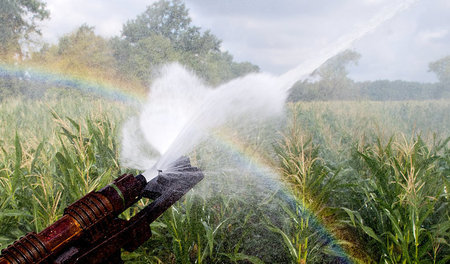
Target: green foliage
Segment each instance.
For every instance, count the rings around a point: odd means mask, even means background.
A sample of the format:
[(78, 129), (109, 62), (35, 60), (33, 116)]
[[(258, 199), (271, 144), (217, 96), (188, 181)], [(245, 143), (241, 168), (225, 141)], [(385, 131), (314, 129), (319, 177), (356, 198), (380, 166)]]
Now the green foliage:
[(288, 120), (288, 124), (275, 148), (280, 164), (281, 177), (288, 186), (299, 205), (294, 208), (282, 206), (289, 216), (290, 221), (286, 221), (286, 225), (282, 228), (268, 225), (270, 230), (281, 235), (291, 257), (291, 263), (322, 263), (335, 261), (339, 259), (344, 262), (348, 261), (339, 244), (352, 244), (342, 236), (334, 241), (326, 238), (318, 230), (318, 222), (324, 224), (332, 237), (338, 237), (343, 226), (335, 220), (337, 214), (335, 206), (340, 205), (351, 196), (344, 194), (351, 185), (345, 183), (348, 179), (340, 177), (340, 168), (334, 168), (330, 166), (334, 161), (325, 160), (320, 157), (319, 147), (312, 142), (312, 134), (308, 133), (301, 125), (301, 118), (298, 117), (299, 111), (298, 105), (291, 105), (289, 111), (291, 115)]
[(2, 0), (0, 3), (0, 61), (10, 61), (14, 55), (22, 56), (22, 49), (21, 44), (25, 42), (30, 41), (33, 34), (40, 34), (37, 23), (49, 17), (49, 13), (44, 2), (40, 0), (31, 0), (27, 1), (19, 0)]
[(220, 222), (214, 222), (218, 219), (212, 215), (212, 211), (208, 209), (206, 201), (202, 199), (194, 199), (197, 197), (189, 195), (183, 202), (174, 207), (167, 213), (161, 221), (166, 224), (168, 233), (172, 240), (171, 250), (176, 257), (177, 263), (190, 263), (194, 262), (201, 263), (209, 263), (213, 260), (221, 257), (217, 249), (217, 244), (216, 239), (221, 228), (228, 220), (225, 218), (220, 219)]
[(357, 63), (361, 56), (358, 52), (347, 50), (329, 59), (324, 65), (323, 65), (313, 72), (312, 77), (317, 76), (321, 79), (317, 84), (321, 95), (328, 99), (354, 98), (358, 96), (357, 91), (354, 87), (354, 84), (352, 80), (348, 78), (348, 72), (345, 67), (351, 63), (357, 64)]
[(134, 43), (115, 38), (111, 40), (111, 44), (114, 49), (114, 55), (117, 61), (120, 61), (118, 69), (131, 79), (138, 80), (148, 85), (151, 80), (152, 75), (159, 66), (165, 63), (176, 61), (180, 56), (179, 52), (175, 51), (169, 39), (161, 35), (152, 34)]
[[(86, 81), (90, 81), (93, 85), (120, 87), (119, 91), (122, 90), (133, 89), (135, 93), (139, 93), (142, 88), (134, 82), (128, 80), (124, 80), (124, 75), (117, 70), (117, 63), (113, 55), (113, 50), (108, 41), (94, 33), (94, 29), (86, 25), (83, 25), (71, 33), (60, 38), (58, 44), (52, 45), (45, 44), (38, 52), (34, 52), (30, 58), (14, 66), (6, 65), (0, 69), (0, 100), (15, 97), (20, 97), (37, 99), (44, 97), (50, 93), (54, 96), (67, 96), (78, 93), (75, 88), (83, 89)], [(45, 67), (45, 71), (39, 70)]]
[(207, 53), (211, 51), (219, 49), (220, 41), (208, 31), (201, 33), (199, 27), (191, 26), (191, 19), (189, 16), (188, 10), (183, 2), (179, 0), (161, 0), (148, 7), (146, 11), (134, 20), (129, 21), (123, 26), (122, 35), (129, 43), (135, 44), (148, 37), (154, 35), (160, 35), (170, 40), (175, 50), (180, 51), (189, 52), (195, 54)]
[[(38, 52), (32, 52), (27, 57), (17, 61), (19, 65), (12, 73), (4, 69), (0, 69), (0, 101), (6, 98), (22, 96), (33, 98), (41, 98), (49, 88), (57, 87), (62, 90), (71, 88), (71, 84), (67, 85), (65, 77), (92, 81), (102, 85), (107, 85), (135, 92), (146, 92), (162, 65), (177, 61), (194, 71), (209, 84), (215, 86), (231, 79), (253, 72), (259, 71), (258, 67), (248, 62), (240, 63), (235, 62), (230, 54), (220, 51), (220, 40), (208, 31), (202, 31), (199, 27), (192, 25), (188, 10), (182, 2), (178, 0), (169, 1), (161, 0), (149, 6), (145, 12), (124, 24), (121, 36), (107, 39), (95, 34), (94, 28), (84, 24), (72, 32), (61, 37), (56, 45), (44, 44)], [(19, 14), (26, 15), (25, 8), (34, 15), (31, 24), (21, 24), (24, 28), (30, 26), (28, 30), (38, 32), (34, 21), (44, 19), (48, 14), (44, 5), (39, 1), (12, 2), (7, 1), (1, 5), (11, 5), (12, 9), (21, 7)], [(34, 80), (24, 68), (26, 67), (42, 69), (51, 72), (62, 79), (40, 78)], [(1, 28), (11, 29), (12, 25), (5, 23)], [(29, 23), (25, 20), (19, 23)], [(1, 47), (10, 50), (5, 45)]]
[(211, 85), (215, 86), (238, 77), (243, 76), (250, 73), (259, 72), (259, 67), (247, 62), (238, 63), (233, 61), (233, 57), (227, 52), (214, 52), (201, 57), (191, 54), (184, 54), (180, 61), (194, 70), (198, 76)]
[[(288, 125), (282, 132), (276, 145), (280, 174), (294, 197), (281, 191), (274, 180), (267, 179), (251, 169), (225, 170), (215, 174), (213, 168), (227, 168), (224, 149), (213, 155), (216, 144), (194, 152), (191, 160), (205, 167), (206, 178), (195, 189), (152, 224), (153, 237), (135, 252), (122, 254), (127, 263), (327, 263), (345, 262), (350, 259), (356, 262), (417, 263), (446, 263), (449, 252), (449, 223), (448, 196), (450, 164), (450, 152), (447, 141), (433, 144), (433, 137), (428, 137), (426, 130), (437, 131), (444, 135), (449, 134), (448, 101), (387, 103), (366, 102), (358, 104), (342, 102), (302, 103), (288, 108)], [(73, 98), (45, 102), (13, 100), (0, 104), (0, 236), (0, 248), (30, 231), (39, 231), (61, 217), (63, 208), (88, 192), (103, 186), (125, 171), (118, 163), (117, 130), (126, 114), (133, 110), (123, 105), (90, 98)], [(254, 140), (245, 139), (247, 150), (262, 155), (269, 147), (249, 135), (245, 135)], [(410, 136), (421, 131), (422, 138), (404, 140), (389, 136), (400, 132)], [(201, 156), (207, 156), (208, 160), (196, 160)], [(141, 209), (146, 203), (139, 203)]]
[(437, 87), (437, 91), (436, 93), (440, 96), (449, 98), (450, 94), (450, 56), (446, 56), (446, 57), (440, 59), (429, 64), (429, 71), (434, 72), (437, 76), (440, 82), (440, 83), (436, 85)]
[(113, 132), (113, 124), (108, 120), (86, 120), (84, 129), (80, 123), (68, 118), (67, 121), (60, 119), (54, 112), (54, 117), (60, 125), (62, 131), (59, 140), (61, 144), (61, 150), (55, 154), (56, 172), (60, 177), (64, 178), (62, 185), (64, 192), (63, 199), (69, 203), (100, 186), (104, 186), (110, 182), (115, 174), (111, 173), (121, 171), (118, 165), (117, 146), (114, 138), (110, 136)]
[(345, 209), (348, 214), (353, 225), (358, 225), (363, 233), (370, 237), (374, 258), (377, 262), (390, 263), (446, 263), (445, 256), (449, 254), (448, 241), (450, 237), (450, 214), (448, 203), (449, 196), (445, 188), (450, 176), (442, 172), (448, 164), (442, 164), (442, 151), (450, 140), (450, 138), (431, 147), (427, 146), (420, 137), (414, 140), (403, 140), (403, 142), (394, 142), (390, 140), (385, 146), (380, 142), (372, 146), (365, 146), (360, 153), (362, 165), (357, 169), (362, 177), (358, 190), (360, 194), (359, 204), (354, 205), (355, 210)]
[(40, 140), (36, 146), (28, 146), (23, 144), (23, 138), (16, 134), (12, 148), (3, 144), (0, 164), (0, 243), (2, 248), (26, 232), (41, 230), (59, 218), (62, 214), (62, 209), (86, 193), (110, 182), (112, 178), (119, 174), (120, 168), (118, 167), (116, 143), (111, 135), (114, 129), (114, 125), (106, 119), (102, 121), (88, 119), (84, 122), (76, 122), (70, 119), (61, 119), (55, 115), (56, 121), (60, 124), (61, 134), (57, 136), (60, 143), (56, 141), (51, 144), (46, 140)]
[[(44, 45), (39, 52), (33, 53), (32, 59), (26, 63), (40, 67), (45, 66), (47, 70), (51, 70), (56, 73), (61, 73), (79, 78), (88, 79), (94, 79), (100, 82), (114, 79), (118, 73), (116, 69), (117, 63), (113, 55), (113, 50), (108, 41), (94, 33), (94, 28), (84, 24), (72, 32), (60, 38), (57, 45)], [(54, 84), (49, 84), (46, 86), (60, 85), (56, 83)]]
[(105, 39), (95, 34), (94, 28), (84, 24), (70, 34), (63, 36), (59, 40), (58, 46), (54, 47), (54, 51), (53, 57), (58, 57), (58, 59), (68, 60), (70, 64), (64, 67), (70, 68), (69, 67), (80, 70), (83, 67), (91, 70), (97, 70), (106, 71), (115, 69), (115, 61), (112, 55), (112, 50)]
[(15, 97), (21, 95), (25, 89), (27, 83), (23, 80), (24, 74), (24, 73), (15, 74), (17, 73), (11, 73), (6, 69), (0, 68), (0, 102), (6, 99), (7, 98)]
[(398, 100), (422, 100), (433, 99), (448, 98), (448, 95), (443, 94), (438, 84), (424, 83), (402, 81), (396, 80), (397, 81), (380, 80), (376, 81), (357, 83), (358, 88), (359, 87), (361, 98), (379, 101)]
[(348, 72), (346, 68), (350, 63), (357, 64), (359, 59), (362, 58), (360, 54), (354, 51), (350, 50), (346, 50), (329, 59), (325, 63), (312, 73), (313, 76), (316, 75), (322, 79), (327, 81), (347, 79)]
[(339, 187), (339, 183), (336, 177), (336, 172), (329, 169), (320, 158), (318, 148), (313, 145), (311, 138), (305, 138), (307, 137), (302, 131), (297, 117), (298, 111), (294, 106), (292, 110), (293, 115), (289, 122), (287, 129), (287, 133), (282, 135), (282, 140), (274, 147), (280, 160), (280, 166), (283, 178), (290, 186), (293, 192), (305, 207), (312, 208), (317, 215), (325, 206), (330, 205), (330, 199), (335, 196), (333, 192), (337, 191)]
[[(330, 59), (312, 74), (313, 80), (305, 80), (297, 82), (292, 88), (288, 100), (293, 102), (300, 101), (308, 101), (319, 100), (323, 101), (332, 100), (364, 100), (387, 101), (410, 100), (425, 100), (446, 98), (450, 98), (449, 69), (449, 57), (443, 58), (435, 62), (430, 63), (430, 71), (435, 72), (438, 76), (440, 83), (423, 83), (397, 80), (393, 81), (387, 80), (380, 80), (359, 82), (355, 82), (348, 78), (346, 67), (349, 63), (356, 63), (360, 57), (360, 54), (350, 51), (345, 51)], [(318, 78), (318, 80), (313, 79)]]
[(188, 10), (183, 2), (179, 0), (161, 0), (148, 7), (146, 11), (133, 20), (128, 21), (123, 27), (121, 38), (114, 38), (112, 42), (115, 58), (121, 62), (120, 67), (122, 71), (136, 78), (146, 85), (150, 83), (155, 72), (162, 64), (174, 61), (178, 61), (190, 68), (212, 85), (216, 85), (251, 72), (259, 71), (258, 67), (248, 63), (234, 63), (232, 56), (225, 52), (220, 51), (220, 40), (208, 31), (202, 32), (199, 27), (192, 25)]
[(446, 99), (450, 98), (450, 93), (447, 91), (449, 86), (442, 83), (424, 83), (404, 81), (398, 80), (394, 81), (386, 80), (381, 80), (358, 82), (354, 82), (350, 80), (347, 84), (342, 85), (339, 93), (331, 93), (328, 91), (340, 82), (330, 85), (320, 81), (316, 82), (305, 81), (297, 82), (293, 87), (289, 96), (289, 101), (313, 101), (317, 100), (321, 101), (336, 100), (362, 100), (385, 101), (429, 100), (440, 99)]
[(311, 74), (311, 77), (320, 79), (317, 82), (301, 81), (295, 84), (291, 90), (290, 99), (292, 101), (307, 100), (305, 101), (316, 100), (354, 99), (358, 97), (357, 91), (354, 87), (354, 82), (347, 77), (348, 73), (346, 69), (347, 65), (351, 63), (357, 64), (357, 63), (361, 56), (358, 52), (347, 50), (331, 58), (325, 63)]
[(304, 264), (305, 263), (322, 263), (331, 261), (334, 256), (330, 259), (327, 257), (328, 251), (331, 251), (329, 245), (321, 241), (321, 234), (317, 231), (317, 227), (309, 223), (315, 221), (314, 216), (309, 212), (298, 207), (292, 209), (282, 205), (282, 207), (287, 215), (285, 223), (282, 227), (278, 227), (269, 221), (267, 228), (271, 231), (280, 235), (284, 244), (288, 251), (288, 255), (290, 259), (290, 263)]
[(448, 84), (446, 85), (450, 84), (450, 56), (446, 56), (446, 57), (440, 59), (429, 64), (429, 71), (434, 72), (437, 76), (439, 80), (443, 83)]

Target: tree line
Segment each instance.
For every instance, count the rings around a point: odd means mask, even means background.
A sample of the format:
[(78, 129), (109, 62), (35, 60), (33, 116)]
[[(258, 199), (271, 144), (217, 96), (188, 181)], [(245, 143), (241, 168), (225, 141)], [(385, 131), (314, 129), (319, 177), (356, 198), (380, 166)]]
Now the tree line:
[[(154, 78), (161, 65), (177, 61), (184, 65), (206, 81), (209, 85), (214, 86), (246, 74), (259, 71), (259, 67), (248, 62), (236, 62), (231, 54), (221, 50), (221, 41), (208, 30), (205, 31), (193, 24), (187, 8), (181, 0), (161, 0), (147, 7), (143, 13), (125, 23), (119, 36), (105, 38), (96, 34), (94, 28), (86, 24), (60, 38), (56, 44), (44, 43), (39, 50), (32, 51), (31, 47), (40, 34), (38, 22), (48, 18), (50, 14), (42, 0), (25, 1), (3, 0), (0, 4), (0, 40), (1, 44), (0, 55), (0, 63), (8, 65), (41, 68), (51, 72), (92, 79), (102, 82), (108, 82), (125, 89), (146, 90)], [(25, 94), (32, 96), (39, 96), (54, 84), (27, 81), (27, 71), (12, 72), (0, 67), (0, 99), (9, 96)], [(57, 86), (65, 86), (60, 82)]]
[(323, 65), (311, 74), (310, 78), (298, 82), (292, 87), (288, 100), (292, 102), (300, 101), (329, 100), (372, 100), (376, 101), (405, 100), (425, 100), (446, 98), (450, 98), (450, 55), (429, 64), (429, 71), (436, 74), (439, 81), (435, 83), (426, 83), (397, 80), (378, 80), (372, 81), (356, 82), (348, 77), (348, 72), (346, 68), (349, 64), (356, 64), (361, 56), (358, 52), (347, 50), (330, 59)]
[[(39, 22), (49, 18), (50, 14), (43, 0), (20, 1), (14, 0), (1, 0), (0, 5), (0, 66), (10, 65), (23, 69), (27, 67), (41, 68), (54, 73), (90, 79), (126, 89), (138, 91), (146, 91), (161, 65), (177, 61), (193, 71), (210, 85), (215, 86), (237, 77), (259, 71), (259, 67), (249, 62), (236, 62), (231, 54), (221, 50), (221, 41), (209, 31), (193, 25), (189, 12), (182, 0), (161, 0), (147, 7), (144, 12), (124, 24), (120, 35), (108, 39), (96, 34), (94, 28), (85, 24), (60, 38), (56, 44), (45, 43), (36, 49), (40, 35)], [(330, 59), (312, 74), (310, 79), (297, 82), (292, 89), (289, 97), (289, 101), (334, 100), (353, 100), (357, 99), (378, 100), (416, 100), (446, 98), (450, 98), (450, 55), (429, 64), (429, 71), (434, 72), (439, 79), (439, 83), (425, 83), (381, 80), (361, 82), (355, 82), (348, 77), (347, 66), (352, 63), (357, 63), (361, 55), (353, 51), (345, 51)], [(55, 86), (64, 88), (64, 82), (55, 83), (43, 80), (37, 81), (29, 78), (26, 70), (16, 71), (4, 67), (0, 67), (0, 100), (7, 97), (21, 95), (32, 97), (39, 97)]]

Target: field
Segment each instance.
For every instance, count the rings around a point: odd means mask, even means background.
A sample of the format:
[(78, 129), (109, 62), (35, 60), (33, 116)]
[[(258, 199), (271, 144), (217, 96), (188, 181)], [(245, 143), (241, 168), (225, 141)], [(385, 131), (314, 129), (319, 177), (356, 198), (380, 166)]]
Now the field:
[[(152, 225), (153, 237), (135, 252), (122, 254), (127, 263), (448, 263), (450, 256), (449, 180), (450, 172), (450, 100), (431, 101), (377, 102), (364, 101), (304, 102), (286, 105), (286, 118), (273, 127), (234, 135), (230, 140), (241, 147), (239, 152), (211, 139), (191, 154), (191, 160), (205, 171), (205, 180)], [(121, 166), (119, 159), (121, 124), (138, 109), (123, 104), (85, 97), (69, 99), (52, 98), (45, 101), (31, 100), (5, 100), (0, 105), (0, 249), (27, 233), (41, 230), (62, 216), (65, 207), (88, 192), (104, 186), (123, 173), (140, 173)], [(137, 210), (133, 208), (123, 214), (128, 217)]]

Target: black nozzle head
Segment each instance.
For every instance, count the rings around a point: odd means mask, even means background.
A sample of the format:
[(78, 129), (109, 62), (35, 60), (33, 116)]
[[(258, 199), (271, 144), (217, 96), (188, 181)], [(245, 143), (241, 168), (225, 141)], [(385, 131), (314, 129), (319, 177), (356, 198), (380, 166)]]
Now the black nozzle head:
[(146, 186), (142, 192), (142, 196), (155, 200), (163, 194), (169, 192), (175, 192), (185, 194), (204, 178), (204, 176), (200, 169), (196, 167), (192, 167), (189, 158), (183, 156), (171, 164), (168, 169), (164, 171), (158, 169), (158, 176), (149, 181)]

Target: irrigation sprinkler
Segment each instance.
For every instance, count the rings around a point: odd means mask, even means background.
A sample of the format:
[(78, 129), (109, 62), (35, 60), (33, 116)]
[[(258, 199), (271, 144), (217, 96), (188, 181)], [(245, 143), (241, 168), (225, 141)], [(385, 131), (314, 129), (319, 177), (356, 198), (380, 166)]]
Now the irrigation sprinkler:
[[(63, 217), (39, 233), (31, 232), (1, 251), (0, 264), (45, 263), (90, 263), (94, 264), (123, 263), (121, 256), (121, 249), (131, 252), (135, 250), (151, 237), (150, 223), (154, 221), (199, 182), (204, 178), (203, 173), (197, 168), (191, 166), (190, 160), (186, 157), (182, 157), (173, 163), (167, 171), (159, 171), (157, 176), (148, 182), (143, 175), (134, 176), (130, 174), (124, 174), (102, 189), (89, 193), (66, 208)], [(153, 201), (128, 220), (124, 220), (117, 216), (144, 197)]]

